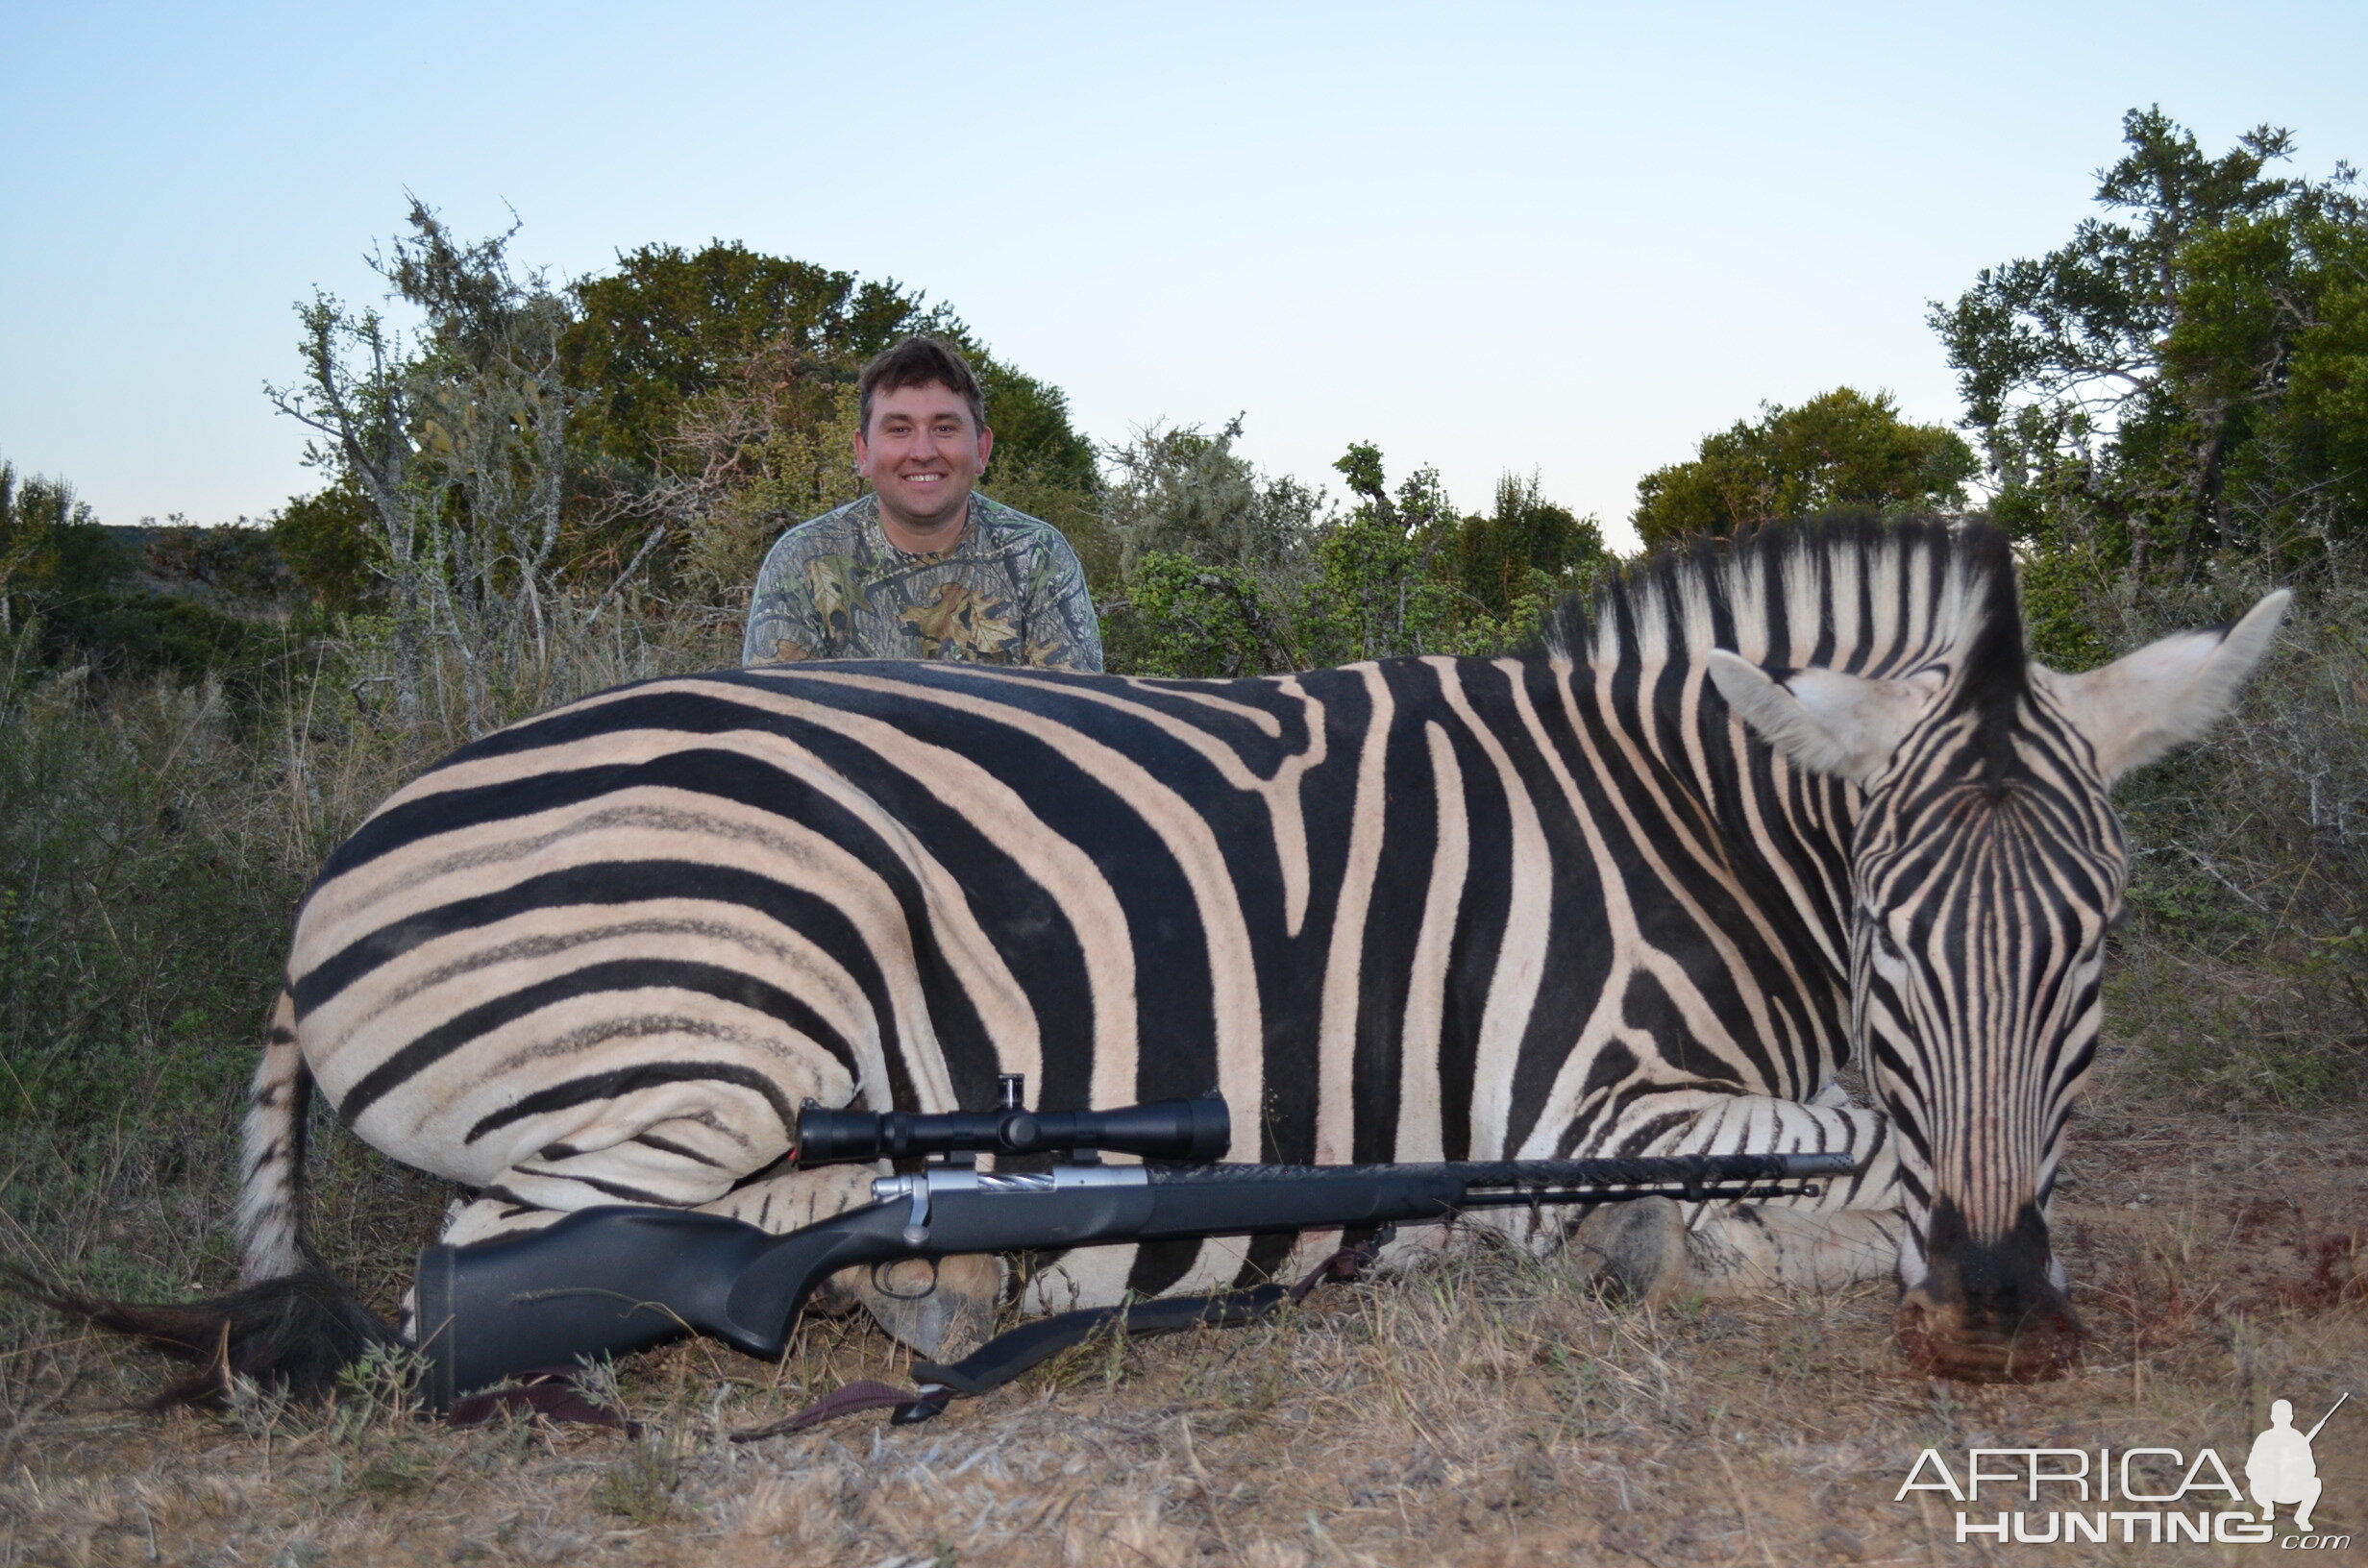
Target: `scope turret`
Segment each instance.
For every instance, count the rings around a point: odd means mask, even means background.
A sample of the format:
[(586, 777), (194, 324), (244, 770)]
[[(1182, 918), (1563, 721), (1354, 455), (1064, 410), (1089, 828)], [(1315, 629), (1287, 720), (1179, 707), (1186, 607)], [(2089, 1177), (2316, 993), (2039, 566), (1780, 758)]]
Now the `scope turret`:
[(1231, 1140), (1229, 1110), (1221, 1097), (1212, 1093), (1196, 1098), (1160, 1101), (1103, 1111), (1042, 1112), (1013, 1106), (987, 1113), (913, 1114), (829, 1110), (809, 1104), (799, 1115), (797, 1162), (801, 1166), (969, 1152), (1015, 1156), (1068, 1153), (1088, 1149), (1128, 1153), (1149, 1160), (1206, 1164), (1225, 1154)]

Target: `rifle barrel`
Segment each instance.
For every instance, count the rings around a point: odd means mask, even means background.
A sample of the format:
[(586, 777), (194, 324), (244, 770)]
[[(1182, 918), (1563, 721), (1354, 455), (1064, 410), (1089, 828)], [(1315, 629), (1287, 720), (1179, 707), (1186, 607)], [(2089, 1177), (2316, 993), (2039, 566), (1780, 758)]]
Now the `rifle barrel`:
[(1848, 1174), (1858, 1169), (1859, 1156), (1838, 1152), (1660, 1156), (1320, 1165), (1235, 1164), (1150, 1167), (1152, 1183), (1216, 1183), (1315, 1179), (1341, 1181), (1439, 1178), (1480, 1188), (1525, 1186), (1595, 1188), (1797, 1180)]

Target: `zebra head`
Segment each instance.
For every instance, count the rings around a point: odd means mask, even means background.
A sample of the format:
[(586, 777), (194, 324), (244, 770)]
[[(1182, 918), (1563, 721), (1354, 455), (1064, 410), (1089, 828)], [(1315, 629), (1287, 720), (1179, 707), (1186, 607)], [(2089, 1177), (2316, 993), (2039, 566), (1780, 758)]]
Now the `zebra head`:
[(2117, 779), (2210, 727), (2267, 649), (2290, 596), (2274, 592), (2232, 626), (2169, 637), (2086, 674), (2060, 674), (2028, 659), (2010, 566), (1998, 559), (1985, 581), (1968, 584), (1961, 634), (1877, 677), (1820, 668), (1770, 674), (1730, 652), (1713, 653), (1709, 673), (1734, 710), (1797, 767), (1855, 783), (1863, 796), (1850, 847), (1851, 1043), (1896, 1138), (1905, 1218), (1897, 1334), (1912, 1361), (1928, 1373), (1979, 1380), (2054, 1376), (2076, 1358), (2081, 1334), (2062, 1267), (2052, 1256), (2047, 1216), (2068, 1115), (2092, 1061), (2101, 1021), (2100, 979), (2107, 931), (2119, 914), (2129, 857), (2107, 794)]

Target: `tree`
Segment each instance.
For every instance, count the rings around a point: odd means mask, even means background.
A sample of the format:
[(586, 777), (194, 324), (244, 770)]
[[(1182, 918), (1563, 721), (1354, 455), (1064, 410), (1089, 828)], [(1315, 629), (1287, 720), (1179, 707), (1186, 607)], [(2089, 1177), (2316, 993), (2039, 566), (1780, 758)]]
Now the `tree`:
[(285, 559), (277, 551), (273, 529), (245, 520), (218, 526), (197, 526), (177, 512), (160, 522), (144, 518), (141, 554), (147, 573), (183, 593), (193, 593), (211, 603), (254, 615), (269, 616), (298, 583)]
[(2261, 126), (2218, 159), (2206, 158), (2193, 135), (2155, 108), (2124, 116), (2124, 157), (2100, 174), (2097, 201), (2116, 216), (2085, 220), (2059, 250), (1981, 272), (1972, 290), (1931, 312), (1987, 454), (2001, 521), (2046, 551), (2079, 551), (2101, 572), (2188, 578), (2219, 551), (2289, 553), (2309, 541), (2359, 531), (2368, 493), (2358, 482), (2368, 456), (2368, 306), (2361, 302), (2368, 235), (2347, 166), (2321, 183), (2271, 174), (2295, 149), (2288, 131)]
[(1140, 432), (1134, 441), (1107, 451), (1112, 473), (1103, 497), (1102, 523), (1117, 550), (1116, 574), (1126, 578), (1151, 554), (1167, 553), (1255, 574), (1279, 586), (1304, 576), (1320, 498), (1288, 477), (1268, 478), (1235, 450), (1244, 429), (1239, 414), (1213, 433), (1196, 427), (1154, 428)]
[(1453, 575), (1454, 546), (1464, 520), (1454, 511), (1434, 468), (1419, 468), (1392, 491), (1387, 484), (1383, 455), (1372, 444), (1355, 443), (1334, 463), (1357, 502), (1345, 517), (1334, 520), (1320, 531), (1316, 549), (1320, 583), (1306, 619), (1320, 664), (1402, 654), (1471, 652), (1464, 636), (1465, 597)]
[(78, 500), (69, 481), (37, 476), (19, 477), (12, 463), (0, 462), (0, 636), (15, 632), (26, 609), (51, 609), (62, 600), (103, 594), (135, 567), (125, 549), (97, 522), (87, 503)]
[(1180, 678), (1228, 678), (1298, 670), (1308, 666), (1297, 636), (1296, 600), (1243, 569), (1200, 564), (1182, 554), (1161, 551), (1143, 557), (1126, 584), (1125, 598), (1103, 605), (1106, 665), (1112, 672)]
[(15, 602), (24, 592), (44, 583), (57, 566), (57, 531), (77, 506), (64, 483), (30, 477), (20, 482), (12, 463), (0, 463), (0, 634), (12, 633), (16, 625)]
[(276, 407), (317, 431), (307, 459), (367, 496), (372, 512), (374, 565), (388, 580), (398, 706), (407, 717), (420, 706), (428, 639), (440, 639), (460, 658), (469, 730), (478, 734), (492, 720), (491, 685), (541, 633), (565, 495), (568, 421), (578, 399), (563, 380), (560, 339), (569, 318), (567, 305), (537, 277), (514, 277), (506, 255), (511, 233), (470, 244), (458, 243), (431, 209), (414, 198), (407, 217), (413, 233), (373, 262), (393, 292), (426, 315), (418, 351), (408, 356), (375, 310), (355, 314), (325, 293), (302, 307), (304, 378), (287, 388), (266, 388)]
[[(2242, 216), (2189, 242), (2180, 253), (2181, 312), (2162, 340), (2163, 380), (2175, 385), (2181, 418), (2153, 418), (2123, 436), (2119, 448), (2133, 461), (2146, 454), (2190, 473), (2191, 550), (2272, 548), (2297, 534), (2334, 537), (2357, 534), (2368, 520), (2368, 224), (2340, 193), (2322, 192), (2280, 211)], [(2200, 462), (2174, 443), (2189, 429), (2201, 435)], [(2141, 433), (2158, 444), (2149, 454), (2135, 438)]]
[(1457, 540), (1456, 566), (1464, 592), (1482, 613), (1505, 624), (1535, 623), (1553, 602), (1567, 594), (1591, 592), (1610, 559), (1593, 517), (1582, 518), (1545, 500), (1536, 474), (1525, 479), (1509, 474), (1499, 478), (1492, 513), (1463, 519)]
[(690, 404), (745, 377), (759, 351), (771, 352), (765, 370), (799, 372), (818, 394), (902, 335), (931, 323), (920, 301), (890, 282), (862, 282), (853, 275), (718, 240), (694, 253), (670, 245), (648, 245), (620, 256), (614, 270), (571, 285), (576, 312), (562, 342), (566, 375), (586, 393), (579, 440), (587, 449), (644, 471), (659, 467)]
[[(721, 575), (750, 554), (749, 540), (814, 515), (794, 510), (801, 493), (851, 497), (851, 419), (843, 405), (865, 361), (904, 336), (926, 331), (953, 340), (975, 369), (997, 442), (990, 494), (1065, 527), (1090, 527), (1098, 476), (1093, 445), (1073, 429), (1063, 392), (997, 359), (951, 311), (900, 286), (717, 240), (696, 252), (656, 244), (621, 256), (615, 271), (572, 285), (576, 316), (562, 339), (567, 380), (584, 391), (578, 450), (580, 482), (562, 553), (570, 572), (615, 571), (648, 540), (604, 530), (600, 524), (654, 515), (681, 554), (678, 562), (703, 592), (728, 595), (749, 585)], [(815, 461), (832, 466), (827, 483), (815, 478)]]
[(322, 606), (332, 611), (358, 609), (374, 599), (383, 580), (375, 548), (381, 537), (374, 528), (370, 502), (354, 482), (343, 479), (308, 496), (293, 498), (270, 519), (271, 545), (298, 582)]
[(1391, 490), (1380, 452), (1369, 444), (1353, 444), (1336, 464), (1358, 502), (1346, 516), (1330, 520), (1318, 531), (1317, 573), (1302, 616), (1305, 642), (1320, 663), (1402, 654), (1486, 654), (1519, 644), (1535, 633), (1547, 611), (1566, 594), (1589, 591), (1609, 563), (1596, 525), (1546, 501), (1536, 478), (1501, 478), (1490, 515), (1458, 515), (1432, 469), (1420, 468)]
[(1220, 430), (1151, 430), (1111, 454), (1109, 527), (1124, 548), (1120, 599), (1106, 605), (1105, 643), (1113, 668), (1146, 674), (1235, 676), (1402, 654), (1474, 654), (1497, 652), (1533, 636), (1547, 610), (1566, 594), (1591, 589), (1609, 561), (1595, 525), (1545, 500), (1536, 478), (1500, 479), (1492, 514), (1465, 517), (1454, 509), (1434, 469), (1422, 468), (1392, 487), (1378, 448), (1355, 444), (1335, 463), (1355, 501), (1344, 514), (1292, 479), (1264, 478), (1233, 450), (1242, 429), (1238, 418)]
[(645, 508), (664, 519), (662, 527), (680, 535), (678, 568), (691, 594), (707, 606), (729, 606), (751, 591), (766, 551), (783, 528), (857, 498), (864, 489), (851, 459), (858, 399), (852, 382), (834, 381), (800, 357), (794, 338), (785, 335), (760, 350), (727, 382), (684, 404), (665, 450), (665, 459), (647, 484)]
[(1113, 669), (1175, 676), (1233, 676), (1305, 667), (1298, 636), (1299, 609), (1315, 572), (1314, 550), (1325, 499), (1289, 477), (1265, 477), (1235, 449), (1244, 424), (1238, 416), (1214, 432), (1196, 427), (1147, 429), (1106, 453), (1112, 476), (1103, 489), (1097, 526), (1072, 533), (1089, 575), (1104, 603), (1106, 654)]
[(169, 579), (201, 586), (213, 598), (252, 606), (279, 587), (282, 572), (259, 527), (194, 528), (177, 515), (159, 526), (143, 518), (147, 551), (132, 543), (133, 531), (103, 527), (64, 479), (18, 477), (12, 465), (0, 462), (0, 636), (24, 635), (12, 654), (22, 665), (73, 666), (101, 677), (163, 674), (186, 682), (221, 676), (242, 711), (251, 711), (265, 660), (287, 646), (281, 631), (186, 593), (150, 593), (132, 581), (144, 563)]
[(1648, 550), (1690, 535), (1729, 535), (1742, 527), (1845, 505), (1907, 511), (1962, 505), (1965, 482), (1980, 471), (1980, 462), (1963, 439), (1945, 428), (1903, 421), (1888, 392), (1869, 398), (1845, 385), (1792, 408), (1764, 404), (1762, 418), (1703, 437), (1694, 459), (1656, 470), (1640, 480), (1633, 523)]
[(989, 425), (996, 430), (995, 465), (1004, 476), (1026, 474), (1037, 483), (1064, 485), (1088, 494), (1096, 493), (1101, 480), (1094, 442), (1073, 428), (1066, 393), (1056, 386), (1012, 368), (982, 346), (976, 345), (956, 322), (953, 335), (966, 344), (966, 354), (979, 378)]

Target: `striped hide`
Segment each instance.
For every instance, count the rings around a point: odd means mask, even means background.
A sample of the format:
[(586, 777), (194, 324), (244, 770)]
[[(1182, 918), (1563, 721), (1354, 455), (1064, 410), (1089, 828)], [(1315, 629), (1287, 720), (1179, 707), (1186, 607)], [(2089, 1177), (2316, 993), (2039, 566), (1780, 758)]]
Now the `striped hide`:
[[(573, 703), (470, 745), (398, 792), (332, 857), (299, 915), (280, 1021), (257, 1082), (242, 1212), (250, 1279), (286, 1274), (301, 1256), (297, 1117), (306, 1072), (363, 1139), (475, 1192), (449, 1234), (465, 1241), (617, 1200), (712, 1209), (781, 1228), (839, 1201), (782, 1164), (802, 1100), (936, 1111), (991, 1104), (996, 1073), (1022, 1071), (1054, 1110), (1221, 1090), (1236, 1112), (1234, 1158), (1322, 1162), (1846, 1148), (1866, 1164), (1813, 1199), (1681, 1213), (1649, 1285), (1729, 1290), (1900, 1273), (1903, 1340), (1922, 1365), (1965, 1376), (2026, 1375), (2062, 1364), (2077, 1337), (2044, 1224), (2067, 1111), (2094, 1048), (2101, 953), (2127, 861), (2105, 794), (2111, 778), (2208, 724), (2268, 642), (2282, 598), (2225, 632), (2172, 639), (2086, 676), (2055, 675), (2025, 655), (2007, 542), (1984, 525), (1851, 523), (1776, 530), (1660, 559), (1555, 617), (1540, 649), (1501, 659), (1417, 657), (1253, 680), (1169, 681), (938, 664), (812, 664), (647, 681)], [(1290, 1237), (1100, 1249), (1054, 1260), (1024, 1285), (1040, 1310), (1263, 1277), (1289, 1262)], [(1851, 1104), (1835, 1073), (1862, 1061), (1876, 1105)]]

